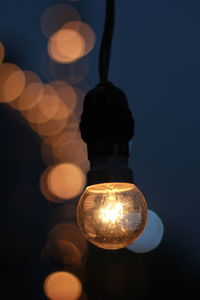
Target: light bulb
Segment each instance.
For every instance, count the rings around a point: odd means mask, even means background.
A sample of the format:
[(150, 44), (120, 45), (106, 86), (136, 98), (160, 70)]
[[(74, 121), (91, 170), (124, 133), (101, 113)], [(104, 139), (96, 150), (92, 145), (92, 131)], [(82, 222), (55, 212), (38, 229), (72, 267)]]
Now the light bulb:
[(144, 196), (134, 184), (126, 183), (102, 183), (104, 184), (99, 184), (88, 186), (84, 192), (79, 202), (77, 210), (77, 219), (81, 230), (88, 241), (101, 248), (114, 250), (126, 247), (136, 240), (142, 232), (145, 226), (148, 212), (147, 205)]

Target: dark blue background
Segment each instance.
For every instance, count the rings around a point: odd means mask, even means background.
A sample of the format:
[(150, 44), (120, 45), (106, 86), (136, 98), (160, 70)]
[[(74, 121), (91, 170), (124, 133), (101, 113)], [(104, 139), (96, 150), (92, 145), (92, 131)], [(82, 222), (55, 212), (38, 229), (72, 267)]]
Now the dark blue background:
[[(136, 134), (132, 144), (130, 163), (134, 170), (136, 183), (146, 196), (149, 207), (160, 215), (165, 227), (165, 234), (161, 247), (150, 256), (152, 269), (153, 262), (158, 265), (162, 275), (168, 267), (167, 287), (172, 284), (170, 277), (175, 273), (178, 282), (180, 275), (188, 285), (188, 294), (193, 285), (199, 280), (200, 260), (200, 197), (199, 189), (200, 183), (200, 135), (199, 130), (200, 96), (200, 2), (196, 0), (143, 0), (139, 1), (123, 0), (116, 0), (116, 23), (110, 68), (110, 80), (126, 93), (136, 121)], [(9, 270), (5, 281), (8, 286), (9, 276), (17, 276), (20, 266), (18, 255), (16, 261), (17, 267), (13, 267), (12, 259), (4, 260), (3, 255), (9, 250), (12, 257), (12, 244), (16, 248), (19, 242), (13, 227), (17, 228), (21, 244), (25, 243), (27, 261), (22, 260), (22, 268), (25, 268), (24, 283), (30, 292), (29, 299), (41, 299), (39, 289), (41, 282), (39, 263), (31, 265), (31, 259), (37, 260), (38, 250), (45, 237), (45, 225), (47, 214), (45, 203), (38, 189), (38, 178), (44, 167), (39, 156), (39, 143), (32, 132), (27, 129), (20, 120), (5, 105), (0, 106), (0, 127), (1, 149), (0, 153), (2, 222), (1, 237), (3, 270)], [(46, 80), (43, 74), (41, 59), (45, 53), (47, 40), (40, 31), (40, 17), (47, 7), (54, 3), (67, 3), (76, 7), (80, 13), (83, 20), (89, 23), (96, 33), (97, 41), (94, 49), (89, 56), (90, 62), (89, 74), (86, 79), (92, 88), (98, 81), (98, 54), (104, 19), (104, 1), (57, 1), (9, 0), (0, 2), (0, 38), (6, 47), (6, 61), (15, 63), (24, 69), (32, 70)], [(21, 294), (21, 299), (28, 299), (27, 295), (16, 283), (16, 296)], [(24, 209), (18, 206), (19, 199), (23, 199)], [(165, 253), (163, 260), (159, 258), (161, 253)], [(20, 187), (23, 187), (23, 195), (20, 195)], [(181, 288), (181, 283), (177, 288), (177, 295)], [(9, 296), (4, 299), (15, 299)]]

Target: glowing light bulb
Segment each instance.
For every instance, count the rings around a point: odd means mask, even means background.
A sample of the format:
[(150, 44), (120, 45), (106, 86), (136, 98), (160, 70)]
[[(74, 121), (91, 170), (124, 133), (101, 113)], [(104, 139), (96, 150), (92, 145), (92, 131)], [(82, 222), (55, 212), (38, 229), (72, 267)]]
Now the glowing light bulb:
[(86, 238), (95, 245), (101, 248), (113, 250), (123, 248), (129, 245), (139, 237), (145, 227), (148, 211), (145, 199), (143, 195), (140, 191), (134, 184), (124, 183), (104, 183), (102, 184), (98, 184), (87, 187), (80, 200), (77, 209), (77, 219), (81, 230)]

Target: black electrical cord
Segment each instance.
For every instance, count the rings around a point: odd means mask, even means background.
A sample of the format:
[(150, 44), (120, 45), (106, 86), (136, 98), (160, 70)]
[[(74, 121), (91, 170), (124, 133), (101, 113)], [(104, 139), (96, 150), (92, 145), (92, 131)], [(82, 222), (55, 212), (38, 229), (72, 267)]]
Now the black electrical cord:
[(103, 83), (108, 81), (108, 75), (110, 59), (112, 40), (114, 27), (115, 19), (115, 0), (106, 0), (106, 14), (105, 19), (104, 30), (101, 45), (99, 57), (99, 73), (100, 81)]

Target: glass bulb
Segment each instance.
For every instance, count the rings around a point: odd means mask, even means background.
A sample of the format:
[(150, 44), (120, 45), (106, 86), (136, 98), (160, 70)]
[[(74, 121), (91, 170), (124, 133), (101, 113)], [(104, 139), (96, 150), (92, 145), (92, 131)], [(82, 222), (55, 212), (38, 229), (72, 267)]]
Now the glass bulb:
[(147, 205), (144, 196), (134, 184), (126, 183), (104, 183), (90, 186), (87, 187), (82, 196), (79, 202), (77, 210), (77, 219), (81, 230), (88, 241), (101, 248), (114, 250), (126, 247), (136, 240), (142, 232), (145, 226), (148, 212)]

